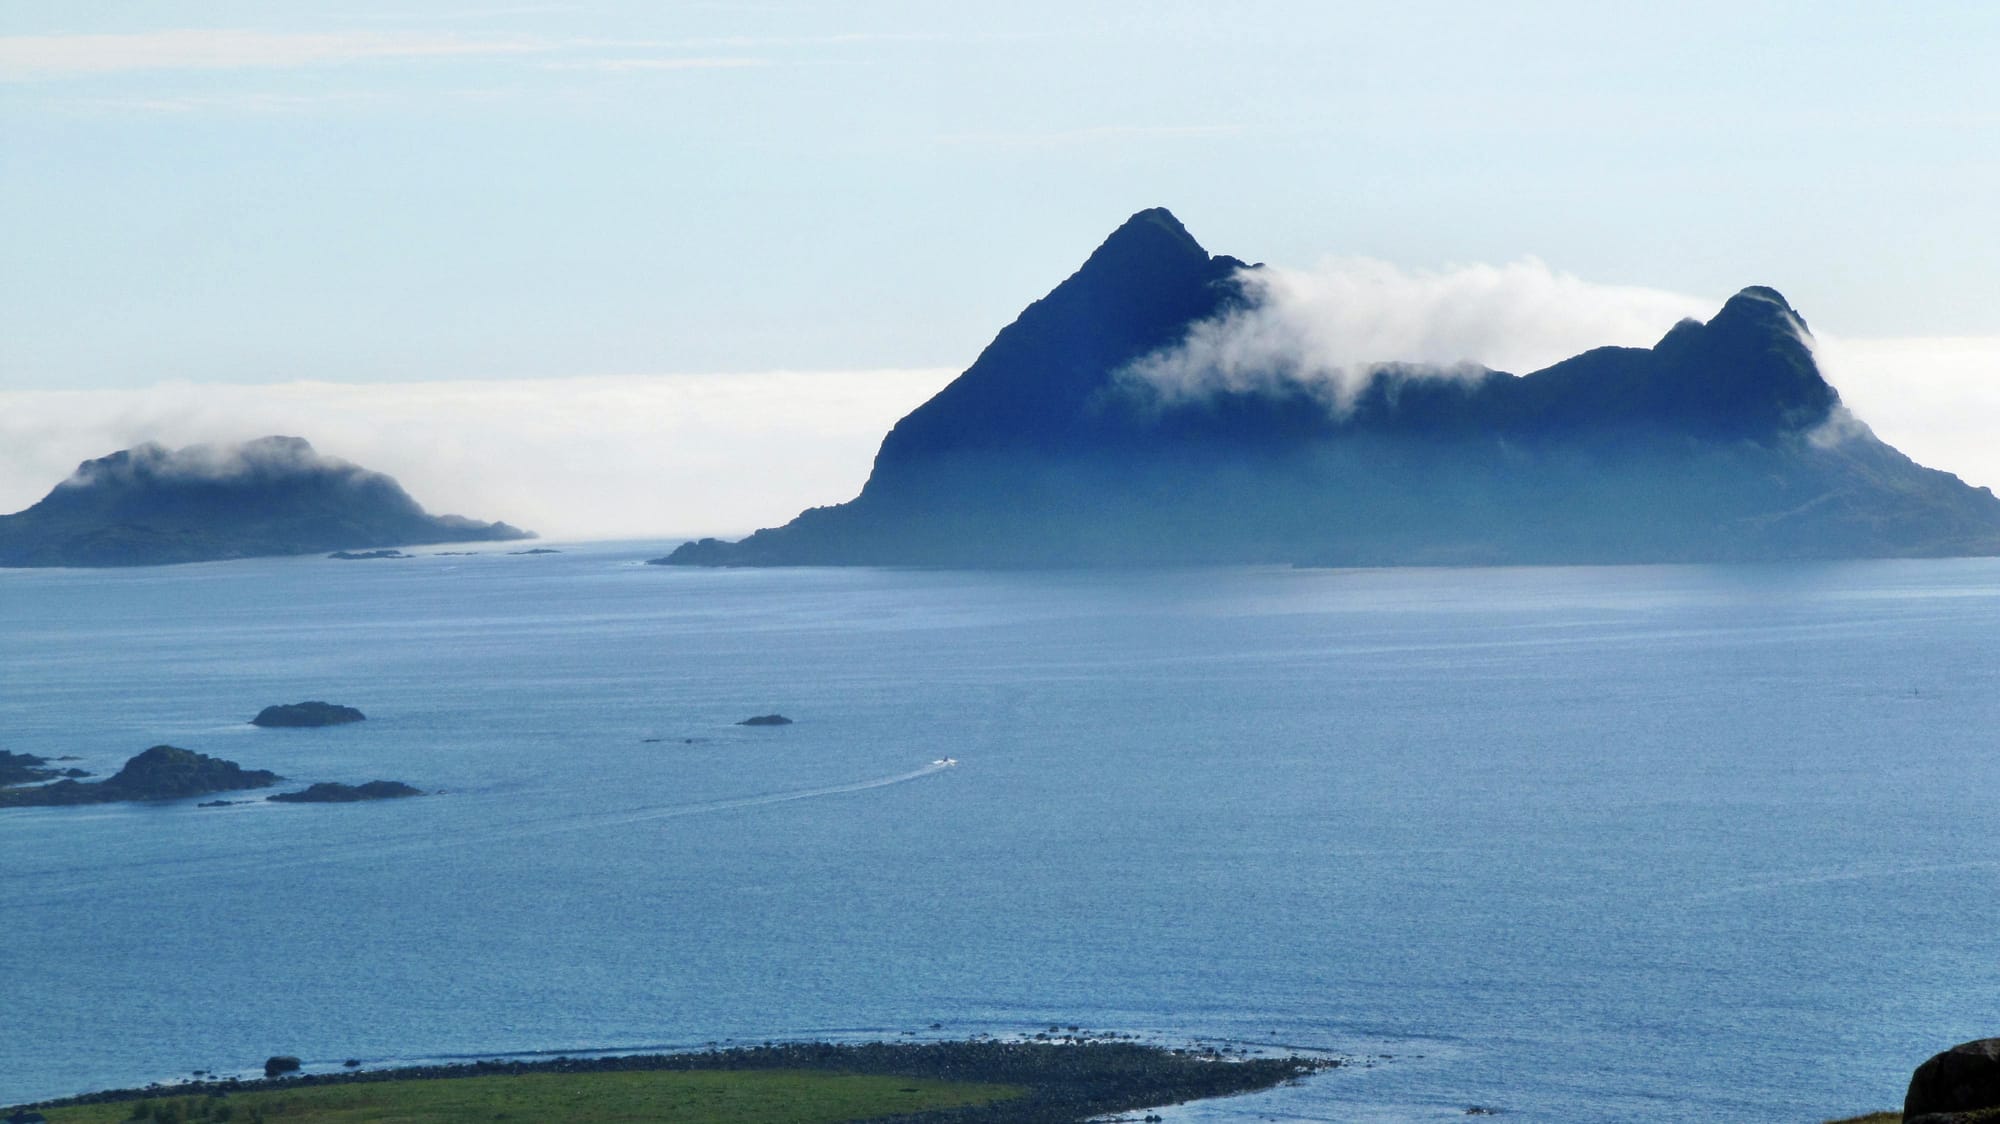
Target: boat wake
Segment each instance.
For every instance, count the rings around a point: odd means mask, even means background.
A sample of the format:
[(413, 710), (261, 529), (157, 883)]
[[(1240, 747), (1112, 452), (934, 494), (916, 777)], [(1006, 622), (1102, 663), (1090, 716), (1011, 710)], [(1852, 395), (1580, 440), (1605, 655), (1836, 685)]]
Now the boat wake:
[(830, 786), (678, 805), (591, 817), (584, 821), (552, 825), (550, 830), (579, 830), (749, 808), (856, 793), (910, 782), (938, 773), (957, 764), (954, 759), (943, 759), (904, 773)]
[[(908, 771), (844, 783), (685, 803), (563, 815), (559, 818), (516, 820), (438, 834), (436, 822), (407, 825), (409, 834), (329, 846), (322, 840), (286, 853), (211, 853), (149, 866), (143, 873), (147, 887), (173, 881), (206, 881), (333, 864), (350, 864), (359, 859), (383, 859), (562, 834), (590, 831), (860, 793), (918, 781), (952, 767), (957, 761), (946, 758)], [(59, 878), (23, 879), (0, 891), (0, 909), (18, 909), (30, 902), (112, 892), (131, 880), (66, 870)]]

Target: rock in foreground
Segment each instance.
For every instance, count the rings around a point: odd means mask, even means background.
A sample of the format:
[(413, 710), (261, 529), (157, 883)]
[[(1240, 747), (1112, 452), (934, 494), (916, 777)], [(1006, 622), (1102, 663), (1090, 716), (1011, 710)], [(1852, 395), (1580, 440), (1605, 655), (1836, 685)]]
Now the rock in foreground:
[(2000, 1120), (2000, 1037), (1962, 1043), (1925, 1061), (1914, 1073), (1906, 1097), (1904, 1112), (1907, 1124), (1969, 1124), (1973, 1121)]
[(268, 801), (290, 803), (341, 803), (396, 798), (423, 795), (422, 791), (401, 782), (377, 780), (354, 786), (333, 782), (316, 783), (299, 792), (277, 794), (266, 798)]
[(417, 543), (518, 540), (533, 535), (507, 524), (428, 514), (392, 477), (319, 453), (301, 438), (272, 436), (229, 447), (196, 446), (173, 451), (150, 443), (86, 462), (38, 503), (19, 513), (0, 517), (0, 567), (95, 567), (148, 565), (384, 548)]
[(159, 744), (130, 759), (118, 773), (101, 782), (87, 783), (64, 779), (42, 787), (0, 790), (0, 806), (68, 806), (133, 801), (179, 799), (218, 792), (267, 787), (283, 778), (266, 770), (245, 770), (236, 763), (176, 747)]
[(297, 703), (267, 706), (251, 721), (253, 725), (264, 727), (319, 727), (365, 721), (365, 715), (356, 708), (314, 700)]

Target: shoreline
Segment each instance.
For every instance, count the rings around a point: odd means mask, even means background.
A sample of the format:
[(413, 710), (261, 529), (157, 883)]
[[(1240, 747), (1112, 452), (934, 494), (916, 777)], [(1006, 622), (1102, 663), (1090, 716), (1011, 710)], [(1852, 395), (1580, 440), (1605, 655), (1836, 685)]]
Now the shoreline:
[(709, 1048), (696, 1051), (582, 1058), (558, 1056), (542, 1060), (493, 1060), (251, 1079), (234, 1078), (107, 1090), (6, 1107), (5, 1111), (45, 1111), (131, 1101), (228, 1096), (343, 1085), (536, 1074), (800, 1070), (1021, 1085), (1022, 1096), (992, 1105), (930, 1111), (906, 1117), (910, 1124), (1049, 1124), (1264, 1090), (1344, 1065), (1340, 1059), (1290, 1055), (1266, 1058), (1234, 1057), (1218, 1051), (1079, 1037), (1065, 1041), (960, 1040), (940, 1042), (843, 1044), (816, 1042)]

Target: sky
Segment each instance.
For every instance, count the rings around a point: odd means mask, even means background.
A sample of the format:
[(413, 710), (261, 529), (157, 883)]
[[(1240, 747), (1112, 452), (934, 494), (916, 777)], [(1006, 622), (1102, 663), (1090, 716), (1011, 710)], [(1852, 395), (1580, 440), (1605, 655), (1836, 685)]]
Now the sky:
[[(1863, 419), (1918, 459), (2000, 487), (2000, 237), (2000, 6), (1985, 4), (1287, 2), (1058, 4), (526, 2), (0, 3), (0, 511), (27, 506), (80, 460), (144, 438), (175, 444), (286, 432), (401, 478), (426, 505), (577, 536), (733, 533), (851, 496), (886, 425), (935, 389), (1134, 210), (1168, 205), (1211, 250), (1295, 268), (1343, 292), (1373, 277), (1362, 305), (1401, 325), (1448, 293), (1499, 276), (1509, 299), (1482, 298), (1474, 361), (1515, 367), (1590, 329), (1649, 344), (1671, 309), (1708, 309), (1749, 283), (1781, 289), (1821, 336), (1827, 373)], [(1420, 324), (1368, 337), (1386, 346), (1440, 338)]]

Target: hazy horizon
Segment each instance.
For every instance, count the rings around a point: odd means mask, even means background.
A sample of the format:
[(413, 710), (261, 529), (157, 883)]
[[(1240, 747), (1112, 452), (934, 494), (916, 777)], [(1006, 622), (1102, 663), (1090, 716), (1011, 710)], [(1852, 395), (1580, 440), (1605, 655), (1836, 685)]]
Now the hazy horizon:
[[(237, 442), (274, 434), (305, 437), (320, 451), (396, 477), (429, 511), (513, 522), (556, 540), (734, 537), (787, 521), (808, 507), (843, 502), (857, 494), (889, 426), (958, 375), (956, 368), (605, 375), (539, 379), (461, 379), (396, 382), (166, 383), (152, 387), (0, 391), (0, 515), (32, 505), (86, 460), (149, 441), (171, 446)], [(1673, 321), (1659, 314), (1676, 309), (1707, 318), (1721, 303), (1652, 290), (1593, 285), (1534, 262), (1424, 274), (1350, 260), (1303, 274), (1375, 307), (1350, 318), (1370, 321), (1369, 343), (1400, 359), (1449, 363), (1461, 351), (1521, 360), (1510, 367), (1523, 374), (1596, 345), (1649, 346)], [(1890, 444), (1928, 467), (1950, 471), (1975, 486), (2000, 487), (2000, 450), (1991, 441), (1989, 419), (2000, 415), (2000, 342), (1977, 339), (1851, 339), (1821, 333), (1817, 351), (1824, 373), (1853, 413)]]
[[(581, 534), (740, 532), (852, 494), (885, 424), (935, 388), (931, 374), (867, 379), (823, 372), (954, 372), (1134, 210), (1167, 205), (1209, 249), (1345, 282), (1297, 293), (1367, 291), (1398, 339), (1432, 358), (1448, 343), (1479, 345), (1459, 358), (1511, 369), (1564, 344), (1651, 343), (1675, 309), (1704, 315), (1751, 283), (1779, 288), (1829, 342), (1829, 377), (1865, 421), (1921, 462), (2000, 485), (2000, 464), (1980, 436), (2000, 425), (2000, 240), (1979, 185), (1994, 181), (1999, 9), (1958, 3), (1866, 12), (1793, 4), (1691, 3), (1666, 20), (1562, 0), (1515, 11), (1453, 0), (1359, 9), (1280, 0), (1224, 10), (1194, 3), (948, 8), (884, 0), (801, 7), (657, 6), (614, 0), (424, 8), (375, 1), (90, 7), (29, 0), (0, 19), (0, 205), (13, 217), (0, 286), (0, 509), (29, 505), (80, 461), (147, 438), (173, 444), (289, 433), (401, 478), (425, 505)], [(823, 418), (774, 428), (776, 372), (806, 372), (841, 403)], [(571, 399), (604, 408), (598, 442), (553, 439), (545, 419), (575, 415)], [(603, 379), (649, 386), (619, 410)], [(693, 395), (645, 380), (700, 371)], [(1335, 322), (1376, 342), (1385, 334), (1351, 315)]]

